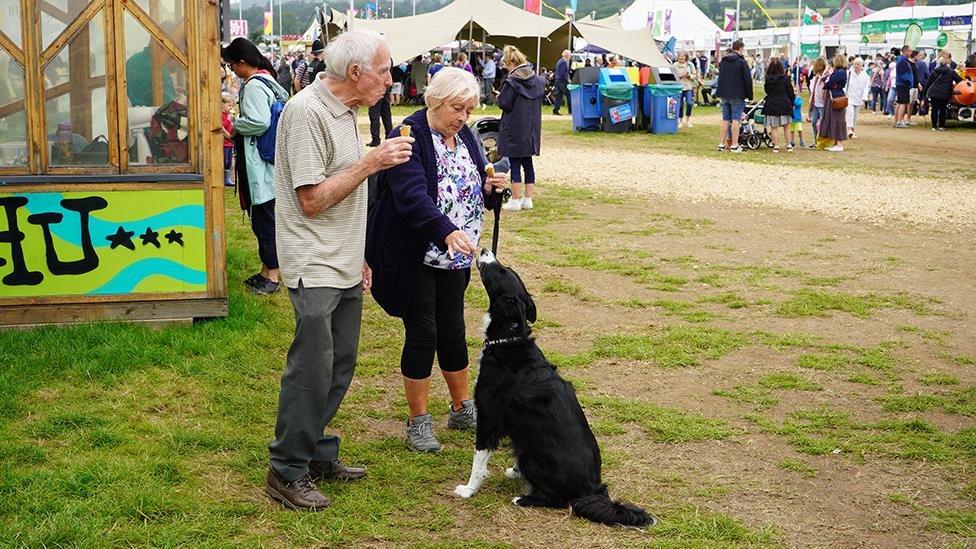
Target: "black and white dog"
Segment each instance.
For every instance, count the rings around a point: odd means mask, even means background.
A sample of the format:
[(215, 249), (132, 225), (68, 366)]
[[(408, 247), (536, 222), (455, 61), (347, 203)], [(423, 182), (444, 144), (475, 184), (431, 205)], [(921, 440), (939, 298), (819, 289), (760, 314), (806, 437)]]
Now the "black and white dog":
[(512, 500), (516, 505), (561, 508), (570, 507), (575, 514), (599, 523), (642, 527), (654, 524), (657, 520), (636, 505), (610, 500), (606, 485), (601, 482), (601, 459), (598, 445), (589, 427), (572, 385), (560, 376), (532, 339), (529, 324), (536, 320), (536, 306), (516, 272), (498, 262), (490, 251), (483, 248), (477, 262), (481, 278), (490, 300), (489, 311), (485, 318), (485, 347), (482, 353), (475, 395), (478, 416), (475, 453), (469, 483), (455, 487), (455, 494), (464, 498), (474, 495), (488, 475), (487, 464), (490, 455), (503, 437), (510, 437), (516, 464), (505, 472), (509, 478), (520, 478), (523, 482), (523, 495)]

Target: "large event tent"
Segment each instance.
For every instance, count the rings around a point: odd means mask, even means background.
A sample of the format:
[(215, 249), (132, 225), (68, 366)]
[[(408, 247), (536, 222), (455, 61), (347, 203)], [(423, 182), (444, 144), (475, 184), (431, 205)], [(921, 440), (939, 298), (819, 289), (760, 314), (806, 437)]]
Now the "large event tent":
[(628, 30), (648, 29), (650, 21), (654, 21), (653, 30), (654, 40), (665, 41), (672, 37), (687, 47), (704, 48), (714, 44), (716, 35), (722, 30), (690, 0), (637, 0), (625, 9), (620, 18), (621, 28)]
[[(510, 44), (519, 48), (534, 62), (539, 55), (544, 66), (553, 66), (563, 49), (570, 48), (570, 39), (574, 36), (647, 65), (656, 66), (668, 65), (647, 30), (623, 31), (616, 16), (600, 20), (573, 22), (533, 14), (500, 0), (456, 0), (450, 4), (436, 11), (415, 16), (370, 20), (355, 18), (344, 18), (343, 23), (349, 28), (367, 28), (383, 34), (390, 45), (395, 63), (407, 61), (455, 40), (471, 39), (501, 46)], [(333, 14), (332, 21), (338, 24), (339, 18)]]

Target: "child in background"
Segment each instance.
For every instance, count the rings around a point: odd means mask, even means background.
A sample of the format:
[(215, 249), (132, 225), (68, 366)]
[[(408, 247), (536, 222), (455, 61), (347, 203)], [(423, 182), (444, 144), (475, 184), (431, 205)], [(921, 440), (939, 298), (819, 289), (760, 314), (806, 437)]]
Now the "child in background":
[(795, 95), (792, 121), (790, 125), (791, 137), (791, 146), (795, 146), (796, 135), (799, 134), (799, 147), (805, 147), (802, 130), (802, 99), (800, 91), (798, 87), (794, 86)]
[(235, 102), (234, 98), (230, 95), (225, 93), (221, 95), (222, 103), (222, 122), (224, 141), (223, 146), (224, 162), (225, 180), (224, 185), (232, 188), (235, 184), (231, 180), (231, 166), (234, 153), (234, 144), (232, 140), (234, 136), (233, 124), (231, 116)]

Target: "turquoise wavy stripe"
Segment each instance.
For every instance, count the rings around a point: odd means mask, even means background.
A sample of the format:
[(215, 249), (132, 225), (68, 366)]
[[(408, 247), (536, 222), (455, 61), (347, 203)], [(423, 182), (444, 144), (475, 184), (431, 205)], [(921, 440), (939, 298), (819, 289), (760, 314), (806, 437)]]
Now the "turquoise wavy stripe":
[(124, 294), (131, 293), (136, 286), (149, 276), (162, 275), (189, 284), (206, 284), (206, 275), (204, 271), (195, 270), (168, 259), (156, 258), (151, 258), (139, 261), (128, 266), (99, 288), (86, 292), (90, 294)]
[[(96, 248), (107, 247), (111, 244), (105, 237), (116, 233), (120, 224), (128, 231), (134, 231), (133, 240), (139, 245), (138, 237), (148, 227), (160, 232), (159, 239), (165, 243), (163, 228), (178, 227), (193, 227), (203, 230), (205, 226), (204, 206), (200, 205), (184, 205), (150, 217), (131, 221), (117, 222), (104, 221), (96, 217), (101, 211), (91, 212), (89, 225), (93, 243)], [(81, 247), (81, 236), (77, 213), (67, 212), (59, 205), (63, 197), (61, 193), (31, 193), (17, 195), (29, 198), (29, 202), (25, 208), (31, 213), (54, 212), (66, 214), (62, 222), (51, 225), (52, 233), (61, 239), (76, 246)]]

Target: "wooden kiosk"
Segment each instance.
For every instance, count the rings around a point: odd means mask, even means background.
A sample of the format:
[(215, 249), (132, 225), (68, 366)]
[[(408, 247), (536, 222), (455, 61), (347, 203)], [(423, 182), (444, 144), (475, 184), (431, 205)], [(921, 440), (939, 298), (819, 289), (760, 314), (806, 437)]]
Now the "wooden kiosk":
[(0, 3), (0, 327), (103, 320), (162, 321), (225, 316), (227, 309), (219, 52), (218, 3), (212, 0), (7, 0)]

